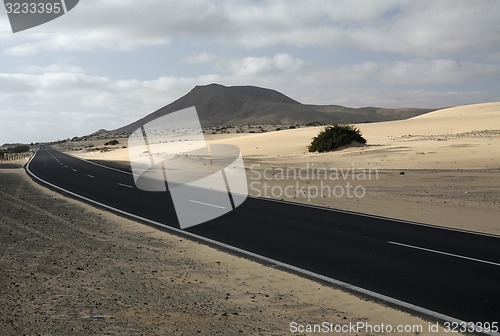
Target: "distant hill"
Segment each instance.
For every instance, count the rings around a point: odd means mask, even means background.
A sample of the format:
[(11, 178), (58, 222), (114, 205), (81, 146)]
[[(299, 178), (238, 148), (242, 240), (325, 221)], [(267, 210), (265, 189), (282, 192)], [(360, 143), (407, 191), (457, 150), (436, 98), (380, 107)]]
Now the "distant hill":
[(193, 106), (196, 107), (203, 128), (225, 125), (264, 125), (268, 124), (277, 125), (284, 125), (316, 123), (331, 124), (331, 123), (372, 122), (386, 121), (404, 119), (423, 114), (434, 110), (428, 109), (386, 109), (373, 107), (357, 108), (351, 108), (334, 105), (305, 105), (275, 90), (251, 86), (237, 86), (227, 87), (216, 83), (204, 86), (197, 86), (184, 96), (164, 107), (128, 125), (108, 132), (115, 133), (131, 133), (144, 124), (169, 113)]
[(338, 120), (343, 123), (354, 123), (377, 122), (408, 119), (417, 116), (437, 110), (435, 109), (399, 108), (393, 109), (374, 107), (351, 108), (337, 105), (307, 105), (314, 109), (325, 113)]

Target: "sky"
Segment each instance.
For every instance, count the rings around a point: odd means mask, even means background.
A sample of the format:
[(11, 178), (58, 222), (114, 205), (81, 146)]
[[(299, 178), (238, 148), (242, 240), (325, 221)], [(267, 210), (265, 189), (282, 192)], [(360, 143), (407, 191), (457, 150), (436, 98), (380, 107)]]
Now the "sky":
[(57, 20), (13, 35), (4, 6), (0, 7), (0, 144), (50, 141), (88, 134), (101, 129), (115, 129), (138, 119), (188, 93), (194, 86), (215, 83), (226, 85), (253, 85), (275, 89), (303, 103), (344, 105), (351, 107), (373, 106), (434, 108), (486, 102), (500, 101), (500, 0), (424, 0), (420, 1), (364, 0), (178, 0), (81, 0), (77, 7)]

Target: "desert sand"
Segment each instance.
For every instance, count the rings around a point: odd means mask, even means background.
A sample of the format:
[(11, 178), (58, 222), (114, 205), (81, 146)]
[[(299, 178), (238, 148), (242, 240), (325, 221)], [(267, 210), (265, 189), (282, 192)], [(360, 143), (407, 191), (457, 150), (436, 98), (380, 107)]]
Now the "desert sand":
[(229, 140), (231, 144), (238, 145), (246, 158), (253, 158), (274, 163), (299, 164), (303, 162), (315, 163), (321, 165), (339, 167), (376, 167), (380, 169), (435, 169), (500, 168), (500, 103), (490, 103), (452, 108), (433, 112), (407, 120), (357, 125), (368, 142), (367, 146), (354, 147), (341, 151), (321, 154), (308, 152), (306, 147), (323, 127), (297, 129), (261, 134), (251, 134), (229, 139), (215, 139), (213, 143), (222, 143)]
[[(0, 329), (2, 335), (230, 335), (290, 335), (290, 322), (309, 324), (328, 322), (340, 325), (361, 322), (390, 325), (422, 326), (423, 332), (419, 335), (433, 335), (427, 331), (430, 322), (423, 319), (316, 282), (215, 249), (100, 210), (51, 191), (31, 181), (17, 162), (0, 164), (0, 214), (0, 243), (2, 247), (0, 258)], [(416, 335), (412, 332), (399, 335)], [(356, 333), (341, 333), (348, 336)], [(377, 335), (389, 334), (372, 332)]]
[[(356, 125), (368, 142), (367, 146), (354, 147), (330, 153), (308, 153), (307, 146), (323, 127), (313, 127), (254, 134), (235, 134), (207, 135), (206, 137), (212, 144), (229, 143), (238, 146), (246, 159), (257, 159), (263, 162), (297, 164), (307, 162), (325, 166), (346, 167), (376, 167), (380, 169), (451, 169), (500, 168), (500, 103), (487, 103), (456, 107), (433, 112), (406, 120)], [(93, 152), (85, 152), (77, 155), (85, 158), (112, 161), (128, 161), (128, 152), (125, 147), (107, 153)], [(126, 145), (126, 139), (122, 139), (121, 145)]]

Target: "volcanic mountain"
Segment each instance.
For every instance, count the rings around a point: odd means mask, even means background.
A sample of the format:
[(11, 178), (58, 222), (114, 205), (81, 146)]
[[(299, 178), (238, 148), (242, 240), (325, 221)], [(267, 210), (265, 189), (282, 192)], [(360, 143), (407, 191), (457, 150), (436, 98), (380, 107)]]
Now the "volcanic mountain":
[(197, 86), (181, 98), (130, 124), (109, 132), (116, 133), (131, 133), (144, 124), (166, 114), (193, 106), (196, 107), (202, 127), (206, 128), (215, 126), (230, 125), (286, 125), (316, 123), (329, 124), (333, 123), (372, 122), (405, 119), (432, 111), (428, 109), (387, 109), (371, 107), (357, 108), (351, 108), (335, 105), (305, 105), (275, 90), (251, 86), (232, 86), (228, 87), (218, 84), (212, 84), (204, 86)]

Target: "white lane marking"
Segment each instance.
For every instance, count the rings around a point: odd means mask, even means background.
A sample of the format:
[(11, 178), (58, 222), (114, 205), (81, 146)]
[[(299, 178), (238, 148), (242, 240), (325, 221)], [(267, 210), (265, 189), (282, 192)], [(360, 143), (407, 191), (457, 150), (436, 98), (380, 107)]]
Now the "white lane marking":
[(77, 172), (77, 170), (75, 169), (71, 169), (75, 172)]
[(64, 167), (67, 168), (69, 167), (65, 165)]
[(129, 188), (133, 188), (135, 187), (126, 184), (118, 183), (117, 182), (118, 185)]
[(497, 263), (489, 261), (479, 259), (460, 255), (450, 253), (421, 247), (405, 244), (396, 242), (388, 241), (389, 244), (392, 244), (406, 247), (425, 251), (440, 254), (459, 258), (473, 261), (492, 265), (496, 266), (500, 266), (500, 263)]
[(221, 206), (220, 206), (207, 203), (197, 201), (193, 200), (190, 200), (190, 202), (203, 205), (217, 208), (224, 209), (226, 208)]
[[(465, 322), (459, 319), (434, 311), (397, 299), (357, 286), (310, 271), (267, 257), (227, 244), (208, 238), (180, 229), (140, 216), (119, 209), (72, 192), (48, 182), (35, 175), (28, 167), (38, 152), (35, 152), (31, 157), (25, 167), (27, 172), (36, 179), (45, 184), (81, 199), (85, 201), (93, 203), (99, 206), (144, 222), (146, 222), (165, 229), (171, 232), (198, 240), (204, 241), (215, 246), (261, 260), (263, 262), (276, 265), (297, 273), (323, 281), (346, 289), (408, 309), (442, 320), (460, 324)], [(494, 332), (488, 332), (484, 334), (498, 336), (500, 333)]]
[(87, 174), (89, 175), (86, 175), (90, 178), (95, 178), (95, 176)]
[(354, 215), (367, 218), (371, 218), (384, 220), (394, 222), (418, 226), (447, 231), (457, 232), (472, 235), (483, 236), (500, 239), (500, 235), (481, 232), (478, 232), (467, 230), (442, 226), (430, 224), (415, 222), (402, 219), (393, 218), (369, 214), (362, 213), (358, 213), (353, 211), (330, 208), (323, 207), (314, 205), (295, 202), (277, 199), (262, 197), (253, 196), (249, 195), (248, 198), (250, 198), (272, 202), (281, 203), (303, 207), (312, 208), (321, 210)]

